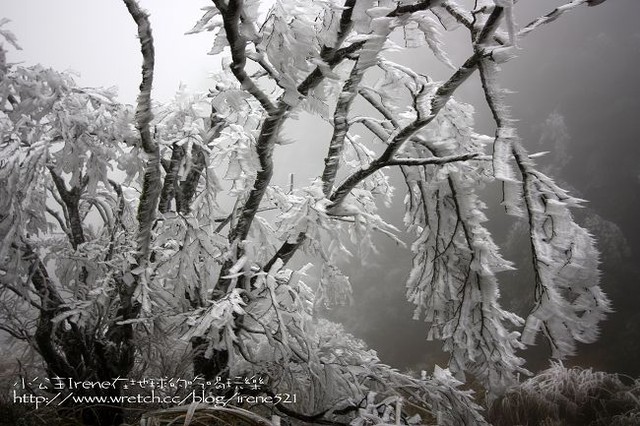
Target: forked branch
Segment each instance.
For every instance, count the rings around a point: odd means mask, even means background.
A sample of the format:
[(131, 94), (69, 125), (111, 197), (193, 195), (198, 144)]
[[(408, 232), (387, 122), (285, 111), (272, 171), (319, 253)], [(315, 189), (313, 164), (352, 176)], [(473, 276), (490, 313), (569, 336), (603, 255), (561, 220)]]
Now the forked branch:
[(277, 108), (263, 91), (258, 87), (245, 70), (246, 60), (246, 39), (240, 34), (239, 27), (243, 6), (243, 0), (230, 0), (226, 5), (220, 0), (212, 0), (220, 11), (223, 18), (225, 33), (231, 49), (232, 63), (230, 67), (232, 72), (240, 83), (243, 89), (247, 90), (262, 106), (269, 114), (274, 114)]

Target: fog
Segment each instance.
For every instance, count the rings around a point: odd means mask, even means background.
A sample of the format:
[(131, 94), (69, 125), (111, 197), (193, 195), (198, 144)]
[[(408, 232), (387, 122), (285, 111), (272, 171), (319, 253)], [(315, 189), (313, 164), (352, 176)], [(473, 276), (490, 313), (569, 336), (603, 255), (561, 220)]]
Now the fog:
[[(540, 161), (571, 194), (589, 200), (588, 206), (575, 214), (580, 223), (590, 228), (599, 241), (601, 253), (603, 286), (616, 310), (605, 323), (599, 343), (581, 346), (572, 363), (639, 376), (640, 365), (635, 358), (640, 351), (640, 290), (636, 289), (640, 279), (640, 233), (637, 219), (640, 215), (640, 84), (637, 77), (640, 64), (640, 3), (636, 0), (611, 0), (595, 8), (581, 8), (522, 40), (520, 57), (503, 66), (503, 86), (515, 91), (507, 99), (518, 122), (518, 131), (530, 151), (552, 151)], [(79, 84), (91, 86), (118, 86), (121, 101), (134, 103), (140, 76), (140, 57), (135, 25), (120, 2), (65, 0), (50, 2), (31, 0), (3, 0), (1, 15), (13, 20), (6, 27), (16, 34), (23, 51), (9, 53), (9, 62), (41, 63), (59, 70), (71, 69), (79, 73)], [(412, 307), (404, 298), (404, 287), (411, 260), (409, 251), (382, 237), (378, 241), (379, 254), (362, 263), (355, 259), (343, 264), (354, 285), (354, 305), (325, 313), (342, 321), (350, 331), (369, 342), (385, 363), (401, 368), (431, 369), (434, 363), (446, 364), (446, 355), (440, 352), (438, 343), (426, 343), (426, 324), (412, 320)], [(182, 82), (194, 90), (204, 90), (213, 85), (210, 74), (220, 69), (220, 59), (205, 55), (213, 41), (206, 34), (183, 36), (200, 16), (199, 8), (209, 3), (191, 0), (178, 7), (169, 0), (140, 1), (150, 11), (157, 53), (154, 101), (167, 101)], [(506, 257), (517, 263), (520, 271), (501, 275), (503, 306), (523, 309), (534, 288), (521, 228), (498, 207), (499, 193), (488, 189), (492, 230)], [(284, 181), (290, 172), (300, 181), (316, 177), (322, 170), (322, 160), (330, 134), (329, 126), (304, 117), (300, 121), (287, 123), (286, 132), (297, 143), (276, 149), (277, 163), (282, 167), (273, 182)], [(482, 100), (476, 75), (459, 90), (458, 97), (477, 106), (477, 130), (491, 134), (494, 128)], [(417, 54), (393, 53), (391, 57), (410, 61), (413, 67), (440, 80), (452, 72), (434, 61), (425, 50)], [(551, 9), (562, 2), (548, 0), (518, 3), (528, 18)], [(532, 368), (545, 368), (548, 349), (542, 343), (528, 353)], [(398, 193), (393, 207), (384, 213), (396, 224), (401, 224), (403, 187), (397, 180)], [(450, 46), (464, 45), (464, 29), (445, 37)], [(454, 47), (452, 60), (459, 65), (470, 52)]]

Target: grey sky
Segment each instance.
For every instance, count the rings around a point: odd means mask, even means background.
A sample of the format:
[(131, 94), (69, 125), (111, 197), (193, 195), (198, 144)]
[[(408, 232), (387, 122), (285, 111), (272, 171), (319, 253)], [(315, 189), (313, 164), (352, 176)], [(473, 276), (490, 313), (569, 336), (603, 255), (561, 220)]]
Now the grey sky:
[[(556, 177), (589, 201), (589, 211), (617, 225), (627, 241), (631, 252), (616, 261), (612, 253), (603, 252), (603, 281), (617, 311), (605, 325), (602, 343), (581, 348), (579, 362), (640, 375), (635, 356), (640, 347), (639, 292), (636, 287), (640, 275), (640, 230), (636, 222), (640, 214), (640, 84), (637, 79), (640, 62), (640, 0), (610, 0), (597, 7), (579, 9), (526, 38), (519, 57), (504, 66), (503, 86), (516, 91), (508, 99), (525, 143), (533, 150), (554, 147), (538, 145), (543, 123), (554, 110), (564, 118), (570, 138), (568, 148), (571, 158)], [(72, 69), (81, 73), (80, 84), (96, 86), (119, 86), (121, 100), (133, 104), (140, 78), (140, 57), (135, 27), (121, 1), (76, 0), (3, 0), (0, 14), (13, 20), (7, 27), (15, 33), (24, 51), (9, 53), (9, 61), (39, 62), (57, 69)], [(357, 305), (347, 310), (337, 310), (331, 315), (345, 321), (348, 328), (366, 339), (380, 354), (384, 361), (402, 367), (427, 367), (444, 358), (425, 343), (425, 325), (411, 321), (412, 309), (404, 300), (404, 285), (410, 262), (409, 254), (381, 238), (380, 245), (381, 255), (366, 269), (355, 263), (345, 266), (352, 273)], [(182, 81), (195, 90), (205, 90), (211, 83), (207, 76), (219, 67), (219, 59), (206, 55), (213, 41), (206, 35), (184, 36), (201, 15), (199, 8), (211, 3), (203, 1), (144, 0), (141, 4), (150, 11), (157, 53), (154, 99), (161, 101), (169, 99)], [(321, 169), (321, 157), (330, 134), (328, 126), (312, 121), (288, 124), (287, 131), (298, 143), (277, 149), (281, 164), (300, 158), (314, 158), (314, 164), (300, 164), (294, 171), (305, 177), (317, 176)], [(482, 102), (476, 78), (464, 85), (458, 95), (478, 107), (477, 124), (482, 131), (492, 132), (492, 126)], [(450, 73), (422, 51), (412, 56), (416, 69), (443, 79)], [(522, 0), (518, 3), (528, 20), (565, 2), (554, 0)], [(524, 273), (503, 277), (505, 296), (531, 291)], [(495, 219), (492, 226), (500, 243), (505, 241), (511, 223), (497, 208), (491, 208)], [(463, 30), (446, 38), (449, 43), (462, 45), (467, 36)], [(453, 63), (460, 64), (469, 53), (463, 49), (453, 51)], [(517, 262), (522, 254), (515, 250), (505, 255)], [(397, 220), (401, 208), (399, 199), (392, 210)], [(601, 249), (613, 251), (618, 243), (614, 242)], [(313, 127), (316, 137), (309, 138), (309, 127)], [(587, 213), (578, 213), (580, 220), (587, 220)], [(275, 177), (284, 179), (289, 170)]]
[[(12, 51), (8, 59), (24, 61), (28, 64), (39, 63), (60, 70), (73, 70), (80, 73), (80, 84), (90, 86), (118, 86), (121, 101), (133, 103), (137, 94), (141, 59), (135, 24), (121, 1), (73, 0), (42, 1), (38, 0), (2, 0), (2, 14), (13, 21), (6, 26), (17, 36), (23, 52)], [(184, 35), (202, 15), (200, 8), (209, 4), (205, 1), (184, 1), (180, 7), (172, 0), (142, 0), (140, 4), (150, 12), (156, 50), (156, 69), (154, 89), (154, 99), (164, 101), (172, 97), (181, 82), (185, 83), (194, 90), (204, 90), (209, 86), (208, 75), (219, 66), (219, 59), (206, 55), (211, 47), (211, 39), (205, 35)]]

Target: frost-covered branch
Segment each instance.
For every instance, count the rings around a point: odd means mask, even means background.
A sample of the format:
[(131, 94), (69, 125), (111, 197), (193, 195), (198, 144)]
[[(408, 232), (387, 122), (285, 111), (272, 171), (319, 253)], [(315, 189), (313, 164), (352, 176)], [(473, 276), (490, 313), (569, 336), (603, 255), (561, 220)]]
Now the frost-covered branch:
[[(325, 161), (325, 167), (321, 176), (325, 197), (329, 196), (333, 188), (343, 150), (345, 139), (351, 123), (348, 119), (348, 115), (352, 104), (358, 94), (361, 81), (368, 66), (359, 66), (359, 61), (356, 61), (347, 80), (344, 85), (335, 108), (333, 125), (334, 129)], [(305, 240), (307, 235), (300, 233), (294, 242), (287, 241), (283, 243), (276, 253), (264, 266), (264, 271), (269, 271), (277, 260), (282, 260), (286, 265)], [(385, 140), (387, 136), (383, 129), (377, 129), (369, 120), (365, 119), (363, 123), (374, 132), (379, 131), (378, 136)]]
[(48, 207), (47, 206), (46, 210), (58, 223), (62, 231), (68, 236), (70, 241), (73, 241), (73, 237), (71, 233), (69, 231), (64, 220), (59, 214), (59, 213)]
[(136, 0), (123, 0), (129, 12), (137, 26), (143, 59), (142, 70), (142, 80), (138, 97), (135, 117), (136, 121), (136, 127), (140, 135), (142, 146), (147, 157), (137, 216), (138, 222), (138, 262), (144, 264), (148, 260), (152, 226), (155, 219), (156, 211), (162, 188), (160, 164), (160, 155), (159, 148), (151, 135), (150, 124), (153, 118), (151, 107), (151, 93), (153, 81), (155, 55), (150, 23), (146, 12), (140, 8)]
[(191, 150), (192, 162), (191, 168), (187, 174), (186, 178), (181, 182), (176, 192), (176, 209), (183, 214), (189, 213), (192, 201), (197, 189), (198, 182), (206, 165), (206, 159), (202, 148), (194, 143)]
[(176, 190), (179, 168), (185, 153), (184, 147), (176, 143), (172, 144), (172, 155), (166, 172), (158, 206), (159, 213), (165, 213), (168, 211), (171, 200), (176, 195)]
[(143, 58), (142, 71), (142, 80), (140, 84), (140, 89), (137, 101), (136, 116), (136, 127), (140, 134), (143, 148), (147, 154), (152, 155), (157, 148), (156, 144), (151, 135), (150, 126), (153, 116), (151, 109), (151, 92), (153, 83), (154, 65), (155, 57), (152, 34), (147, 12), (140, 8), (136, 0), (123, 0), (129, 12), (136, 24), (141, 46), (141, 50)]
[(273, 152), (276, 139), (286, 113), (289, 109), (287, 105), (282, 102), (275, 111), (267, 116), (262, 125), (256, 145), (256, 151), (260, 164), (260, 168), (256, 174), (253, 188), (250, 192), (248, 197), (241, 210), (235, 227), (230, 231), (229, 238), (231, 242), (245, 240), (248, 234), (253, 220), (272, 177), (273, 173)]
[(364, 126), (383, 142), (387, 140), (390, 135), (384, 126), (389, 122), (379, 120), (369, 117), (355, 117), (349, 120), (349, 126), (359, 123), (363, 124)]
[(358, 87), (364, 75), (366, 68), (360, 67), (356, 61), (338, 99), (334, 114), (333, 125), (333, 134), (329, 145), (329, 149), (325, 161), (325, 167), (322, 174), (323, 191), (327, 197), (330, 193), (337, 174), (345, 140), (349, 127), (348, 116), (351, 106), (358, 93)]
[(441, 5), (456, 21), (466, 27), (467, 29), (472, 30), (473, 28), (472, 16), (468, 11), (464, 9), (454, 1), (444, 1)]
[[(57, 188), (54, 191), (55, 183), (52, 188), (51, 184), (47, 186), (47, 189), (54, 200), (60, 207), (62, 211), (64, 219), (67, 229), (69, 228), (70, 221), (69, 216), (66, 205), (63, 201), (58, 193)], [(69, 241), (73, 240), (73, 235), (69, 232), (68, 234), (70, 238)]]
[[(533, 20), (517, 33), (517, 38), (522, 38), (535, 30), (558, 19), (561, 15), (575, 8), (584, 4), (592, 6), (602, 3), (602, 1), (596, 2), (589, 0), (574, 0), (566, 4), (559, 6), (546, 14)], [(473, 19), (470, 14), (456, 3), (451, 1), (444, 1), (441, 6), (459, 23), (471, 31), (473, 30)], [(508, 43), (504, 36), (500, 34), (494, 34), (493, 41), (500, 45), (504, 45)]]
[(425, 158), (398, 158), (391, 160), (387, 163), (387, 166), (413, 166), (436, 165), (441, 165), (451, 163), (476, 159), (485, 160), (489, 159), (491, 157), (484, 156), (480, 153), (468, 153), (466, 154)]
[[(339, 205), (352, 190), (363, 180), (367, 178), (381, 168), (386, 166), (403, 144), (417, 132), (433, 121), (437, 115), (459, 86), (470, 77), (477, 68), (483, 56), (482, 52), (477, 52), (470, 56), (465, 62), (449, 79), (438, 88), (430, 103), (430, 114), (425, 117), (419, 117), (410, 124), (394, 132), (388, 141), (388, 146), (382, 154), (368, 165), (353, 173), (331, 194), (330, 199), (334, 205)], [(477, 44), (481, 44), (494, 32), (498, 25), (503, 11), (502, 7), (495, 7), (479, 35), (477, 40)]]
[(320, 57), (328, 63), (337, 59), (336, 56), (346, 56), (344, 53), (340, 54), (340, 48), (351, 30), (352, 22), (353, 9), (356, 4), (356, 0), (346, 0), (343, 6), (344, 10), (341, 14), (335, 42), (335, 46), (323, 46), (320, 53)]
[[(523, 342), (532, 344), (538, 331), (542, 329), (550, 344), (553, 357), (561, 358), (574, 353), (576, 341), (587, 343), (595, 341), (598, 335), (598, 324), (611, 309), (609, 300), (599, 287), (598, 254), (593, 238), (587, 231), (574, 222), (569, 208), (579, 205), (581, 200), (571, 197), (548, 177), (538, 171), (519, 140), (496, 81), (498, 71), (494, 64), (483, 61), (480, 65), (481, 80), (486, 100), (497, 126), (494, 153), (494, 175), (503, 182), (504, 203), (508, 213), (527, 217), (535, 278), (534, 306), (526, 322), (522, 338)], [(522, 183), (518, 183), (509, 165), (512, 155), (515, 160), (522, 178)], [(519, 206), (524, 203), (524, 210)]]
[[(262, 53), (247, 55), (247, 58), (252, 60), (256, 62), (263, 70), (262, 72), (258, 71), (261, 77), (267, 75), (273, 79), (274, 81), (278, 82), (281, 78), (279, 73), (266, 59)], [(255, 75), (254, 78), (258, 78)]]
[[(483, 53), (476, 52), (451, 76), (449, 80), (440, 86), (431, 101), (431, 114), (425, 117), (420, 117), (402, 129), (397, 128), (390, 137), (386, 138), (387, 148), (379, 157), (366, 166), (358, 170), (351, 175), (328, 197), (332, 202), (332, 208), (339, 206), (350, 192), (362, 181), (382, 168), (387, 166), (401, 146), (417, 132), (431, 122), (459, 86), (475, 71)], [(286, 264), (305, 240), (305, 236), (301, 233), (293, 243), (287, 241), (283, 243), (276, 253), (264, 267), (267, 272), (279, 258)], [(499, 23), (503, 8), (495, 7), (478, 39), (480, 43), (485, 41), (493, 32)], [(368, 93), (364, 97), (375, 106), (386, 117), (394, 118)], [(430, 2), (422, 2), (422, 6), (428, 8)], [(402, 9), (406, 14), (411, 11)]]
[[(284, 120), (292, 106), (285, 102), (283, 93), (276, 109), (268, 114), (262, 125), (256, 145), (256, 150), (261, 168), (257, 173), (253, 188), (240, 212), (236, 226), (230, 232), (229, 237), (230, 241), (241, 241), (245, 239), (273, 174), (273, 163), (272, 156), (276, 137)], [(298, 85), (297, 90), (302, 96), (306, 96), (311, 90), (319, 85), (325, 78), (324, 72), (319, 65)], [(325, 61), (330, 68), (334, 67), (346, 57), (346, 53), (341, 53), (340, 44), (336, 44), (334, 48), (325, 50)], [(341, 16), (340, 33), (346, 36), (351, 24), (350, 18), (355, 1), (349, 0), (346, 4)], [(339, 36), (337, 43), (341, 43), (345, 36)]]
[(53, 167), (49, 167), (49, 170), (56, 189), (61, 200), (64, 204), (68, 215), (70, 235), (72, 237), (70, 241), (74, 249), (77, 249), (79, 245), (85, 242), (84, 232), (82, 225), (82, 219), (80, 216), (79, 206), (80, 196), (80, 188), (74, 187), (70, 190), (67, 189), (64, 180), (56, 172)]
[(277, 108), (268, 97), (255, 83), (247, 73), (245, 69), (246, 61), (246, 39), (240, 34), (239, 25), (243, 9), (243, 0), (230, 0), (226, 3), (221, 0), (214, 0), (213, 2), (222, 14), (225, 32), (228, 41), (231, 49), (232, 62), (230, 67), (232, 72), (240, 83), (242, 87), (258, 100), (267, 113), (274, 114)]
[(389, 17), (398, 17), (407, 14), (421, 11), (426, 10), (436, 5), (440, 0), (423, 0), (414, 4), (410, 4), (398, 5), (394, 10), (387, 15)]
[(75, 329), (60, 331), (56, 337), (56, 329), (60, 326), (53, 322), (54, 318), (62, 312), (68, 309), (65, 305), (65, 301), (51, 279), (43, 262), (28, 242), (23, 241), (18, 249), (23, 259), (29, 263), (29, 278), (40, 299), (39, 315), (35, 332), (33, 338), (38, 351), (47, 364), (48, 371), (57, 375), (68, 374), (71, 378), (76, 372), (67, 359), (68, 352), (64, 350), (69, 341), (65, 342), (65, 338), (75, 337)]
[[(359, 90), (359, 94), (373, 106), (377, 111), (381, 113), (384, 118), (389, 121), (393, 128), (398, 128), (400, 125), (396, 118), (392, 115), (388, 109), (376, 98), (372, 89), (364, 87)], [(382, 139), (385, 140), (386, 138)]]
[(569, 208), (578, 205), (580, 200), (570, 197), (547, 177), (536, 171), (524, 148), (519, 144), (514, 144), (512, 150), (523, 180), (522, 186), (529, 226), (531, 247), (535, 278), (534, 306), (526, 322), (522, 338), (524, 343), (533, 344), (537, 332), (542, 330), (550, 345), (553, 357), (561, 359), (575, 352), (576, 342), (591, 343), (597, 339), (599, 332), (599, 323), (612, 311), (609, 300), (599, 287), (598, 253), (593, 238), (588, 231), (574, 222)]
[(522, 37), (542, 26), (550, 23), (556, 20), (563, 14), (575, 8), (584, 4), (592, 5), (592, 0), (574, 0), (556, 8), (550, 12), (534, 20), (528, 24), (521, 30), (518, 32), (518, 36)]
[(410, 124), (400, 130), (396, 130), (388, 140), (388, 146), (381, 155), (368, 165), (358, 170), (351, 175), (331, 194), (330, 199), (335, 205), (340, 204), (351, 191), (363, 180), (367, 178), (381, 168), (387, 166), (390, 162), (394, 160), (394, 156), (401, 146), (417, 132), (423, 128), (431, 122), (455, 91), (475, 70), (480, 59), (480, 54), (475, 54), (465, 62), (465, 63), (453, 76), (438, 89), (431, 102), (430, 115), (414, 121)]
[[(473, 18), (469, 12), (465, 10), (460, 6), (456, 3), (451, 1), (445, 1), (441, 6), (459, 23), (466, 27), (470, 31), (474, 31), (474, 25)], [(507, 41), (502, 34), (493, 34), (493, 40), (500, 45), (504, 45), (508, 43), (508, 39)]]

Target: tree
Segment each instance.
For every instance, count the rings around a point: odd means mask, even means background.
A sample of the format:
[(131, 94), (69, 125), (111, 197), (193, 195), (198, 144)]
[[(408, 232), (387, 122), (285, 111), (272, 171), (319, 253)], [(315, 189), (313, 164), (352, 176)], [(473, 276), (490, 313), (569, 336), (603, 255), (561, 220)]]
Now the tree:
[[(596, 340), (598, 323), (611, 308), (598, 285), (598, 253), (589, 232), (574, 222), (570, 210), (581, 203), (540, 172), (519, 138), (499, 84), (499, 66), (518, 53), (517, 41), (576, 7), (602, 3), (588, 0), (572, 0), (518, 30), (516, 8), (511, 0), (476, 0), (472, 11), (452, 1), (325, 1), (279, 0), (266, 10), (258, 1), (215, 0), (189, 33), (214, 32), (213, 54), (223, 54), (228, 62), (208, 95), (179, 92), (172, 103), (155, 107), (151, 102), (154, 67), (154, 47), (149, 18), (134, 0), (123, 0), (138, 29), (143, 60), (140, 92), (135, 112), (117, 102), (108, 90), (78, 87), (70, 76), (40, 67), (9, 66), (2, 55), (0, 75), (2, 150), (2, 232), (1, 269), (3, 330), (38, 351), (50, 376), (96, 381), (128, 376), (151, 359), (148, 339), (158, 345), (190, 344), (193, 372), (206, 380), (261, 374), (269, 379), (259, 392), (272, 396), (286, 391), (300, 396), (295, 405), (274, 404), (275, 414), (315, 424), (421, 423), (418, 413), (442, 424), (485, 423), (470, 391), (461, 389), (466, 371), (486, 387), (489, 396), (499, 395), (527, 371), (518, 352), (542, 330), (556, 359), (572, 354), (576, 343)], [(379, 216), (378, 204), (390, 201), (389, 169), (399, 168), (406, 184), (406, 229), (415, 234), (413, 266), (407, 283), (407, 299), (415, 305), (415, 318), (426, 320), (430, 337), (440, 339), (451, 356), (448, 368), (414, 378), (382, 364), (374, 353), (335, 324), (318, 318), (318, 307), (349, 299), (350, 283), (337, 264), (352, 240), (365, 256), (374, 232), (397, 238), (398, 229)], [(535, 304), (526, 320), (500, 307), (497, 274), (513, 267), (500, 253), (485, 225), (485, 206), (478, 192), (486, 183), (503, 187), (505, 213), (527, 221), (535, 279)], [(321, 118), (333, 126), (322, 174), (311, 185), (282, 187), (271, 184), (275, 146), (284, 143), (281, 127), (303, 110)], [(400, 36), (405, 47), (426, 47), (453, 71), (442, 83), (385, 58), (385, 51)], [(495, 136), (489, 137), (474, 132), (472, 107), (453, 98), (455, 91), (476, 71), (495, 122)], [(468, 29), (472, 53), (462, 65), (454, 67), (439, 39), (439, 27)], [(86, 424), (119, 424), (124, 416), (118, 405), (83, 410)], [(321, 276), (313, 291), (304, 269), (289, 269), (290, 260), (299, 252), (321, 265)], [(123, 391), (118, 387), (91, 390), (88, 395), (118, 397)], [(377, 137), (377, 146), (368, 146), (356, 137), (365, 130)], [(366, 102), (371, 113), (356, 116)], [(5, 30), (1, 34), (14, 45), (16, 40)]]

